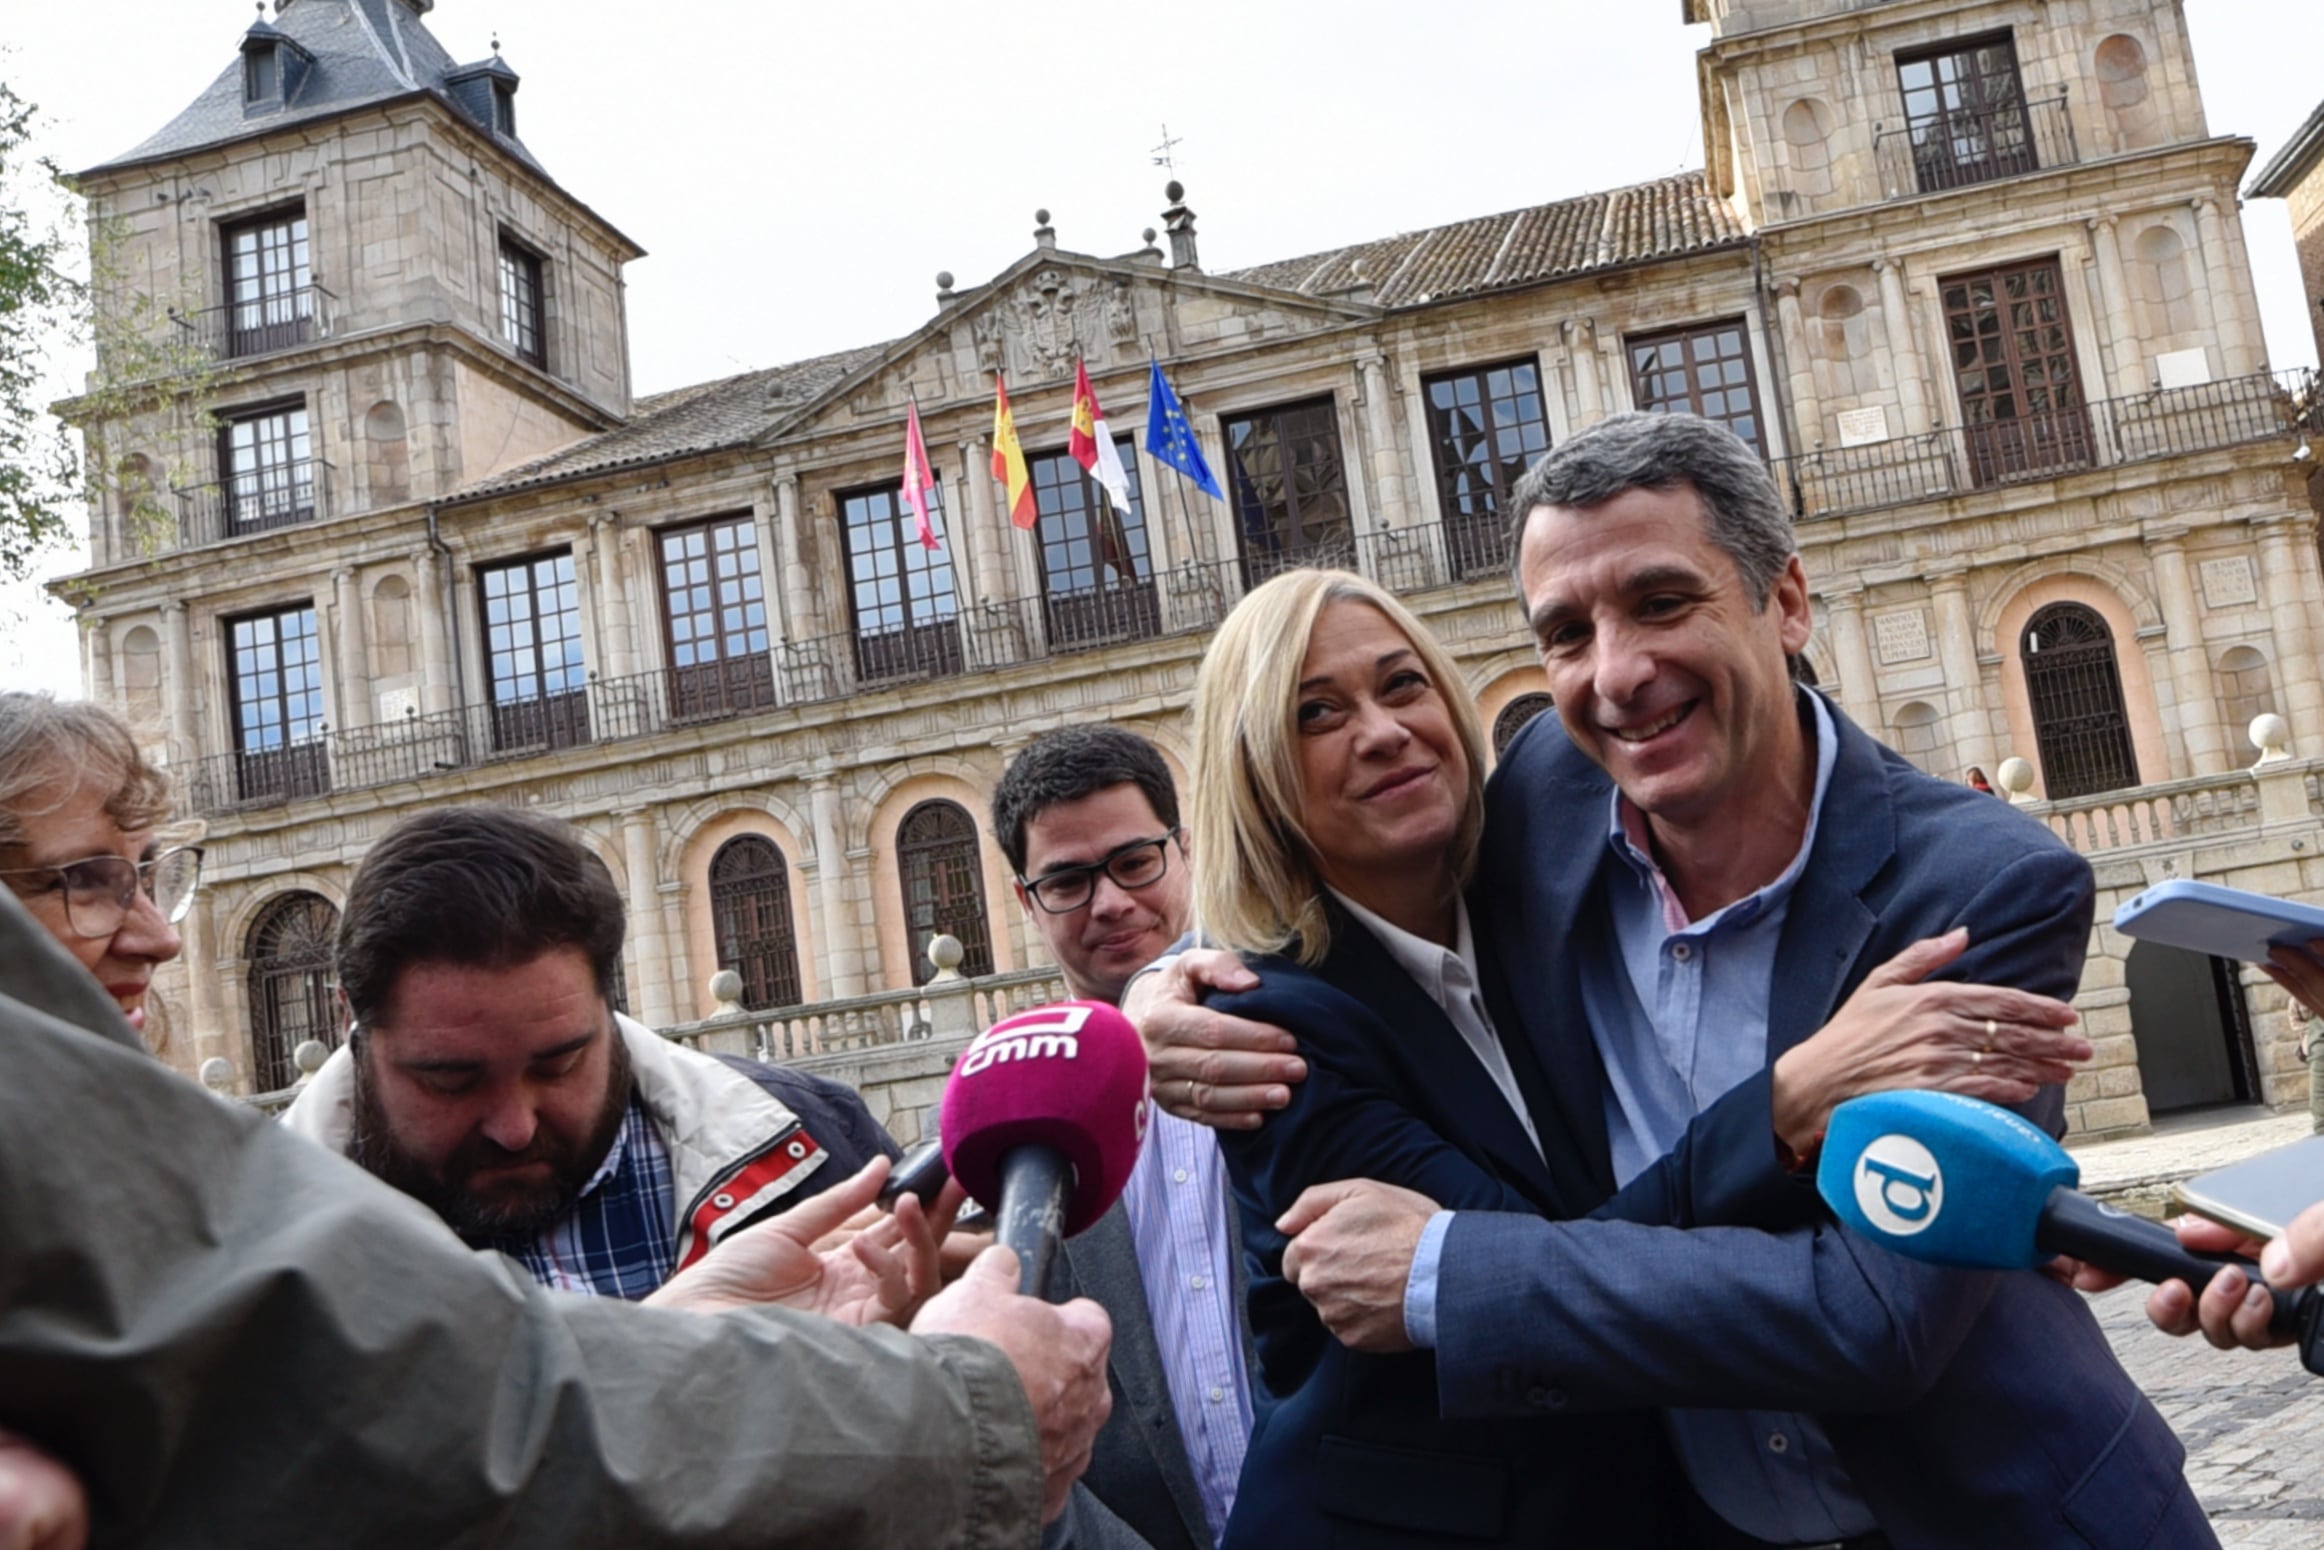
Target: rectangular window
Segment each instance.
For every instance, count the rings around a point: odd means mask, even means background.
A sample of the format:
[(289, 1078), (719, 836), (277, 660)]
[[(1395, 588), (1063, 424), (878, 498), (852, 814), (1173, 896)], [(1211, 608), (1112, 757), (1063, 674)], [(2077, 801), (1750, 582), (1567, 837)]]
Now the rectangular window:
[(543, 260), (536, 254), (504, 235), (499, 247), (499, 284), (503, 339), (522, 357), (538, 366), (546, 366)]
[(279, 70), (277, 49), (272, 46), (257, 46), (245, 52), (245, 102), (249, 107), (272, 103), (278, 96)]
[(493, 87), (494, 129), (502, 135), (513, 139), (516, 134), (516, 116), (514, 102), (514, 88), (497, 82)]
[(330, 789), (323, 735), (325, 730), (316, 611), (311, 603), (227, 621), (239, 800), (272, 796), (297, 797), (322, 793)]
[(316, 464), (313, 458), (308, 413), (303, 402), (242, 412), (225, 419), (220, 428), (221, 489), (226, 513), (225, 535), (238, 536), (313, 521), (316, 510)]
[(1917, 188), (1923, 193), (1960, 187), (2034, 170), (2039, 165), (2012, 39), (2006, 33), (1897, 56), (1897, 65)]
[(1655, 335), (1631, 337), (1626, 343), (1632, 371), (1634, 403), (1640, 411), (1693, 414), (1725, 425), (1756, 452), (1766, 456), (1745, 325), (1740, 319), (1706, 324)]
[(1036, 501), (1047, 636), (1054, 649), (1158, 634), (1159, 618), (1140, 480), (1130, 440), (1118, 437), (1115, 444), (1128, 478), (1131, 509), (1126, 516), (1117, 510), (1103, 489), (1068, 452), (1031, 457), (1028, 463)]
[(572, 746), (589, 741), (587, 678), (580, 638), (580, 620), (573, 558), (569, 551), (478, 569), (477, 578), (491, 706), (493, 743), (496, 750)]
[(1233, 501), (1241, 536), (1246, 583), (1254, 585), (1286, 569), (1309, 563), (1355, 565), (1352, 519), (1334, 401), (1328, 398), (1264, 409), (1222, 419)]
[(2080, 392), (2071, 329), (2057, 261), (2052, 259), (1944, 278), (1939, 282), (1972, 479), (1978, 485), (2093, 463), (2096, 449), (2089, 416)]
[(710, 519), (664, 530), (658, 535), (670, 680), (671, 715), (678, 719), (716, 718), (768, 708), (775, 704), (762, 571), (755, 527), (748, 515)]
[(1465, 576), (1507, 568), (1509, 548), (1507, 496), (1514, 483), (1550, 446), (1536, 362), (1521, 360), (1428, 377), (1422, 383), (1449, 558), (1456, 574)]
[(223, 228), (226, 318), (226, 355), (236, 358), (297, 346), (310, 338), (314, 295), (310, 270), (308, 224), (303, 207), (273, 212)]
[[(950, 675), (963, 671), (963, 651), (956, 618), (958, 609), (953, 572), (947, 552), (923, 548), (917, 537), (915, 516), (903, 505), (897, 484), (837, 495), (849, 582), (858, 676), (865, 683), (905, 677)], [(931, 523), (943, 535), (941, 484), (931, 496)]]

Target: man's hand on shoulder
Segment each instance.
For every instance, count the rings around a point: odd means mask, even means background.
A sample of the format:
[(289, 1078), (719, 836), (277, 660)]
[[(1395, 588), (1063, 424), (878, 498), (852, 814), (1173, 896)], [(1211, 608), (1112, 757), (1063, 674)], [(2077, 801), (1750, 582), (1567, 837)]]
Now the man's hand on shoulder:
[(1057, 1306), (1017, 1294), (1018, 1262), (1013, 1250), (995, 1245), (976, 1260), (964, 1276), (929, 1302), (910, 1326), (916, 1335), (953, 1334), (978, 1338), (998, 1347), (1013, 1365), (1026, 1391), (1039, 1430), (1045, 1479), (1044, 1522), (1053, 1522), (1065, 1509), (1072, 1484), (1087, 1468), (1096, 1436), (1109, 1415), (1112, 1401), (1105, 1368), (1112, 1334), (1104, 1308), (1085, 1297)]
[(1439, 1206), (1418, 1192), (1366, 1179), (1322, 1184), (1305, 1190), (1275, 1225), (1292, 1240), (1283, 1255), (1283, 1275), (1316, 1309), (1327, 1329), (1350, 1349), (1380, 1354), (1412, 1350), (1405, 1317), (1405, 1295), (1421, 1236)]
[(1121, 1010), (1138, 1028), (1147, 1046), (1153, 1095), (1158, 1105), (1176, 1117), (1224, 1130), (1255, 1130), (1269, 1112), (1288, 1106), (1291, 1086), (1306, 1079), (1306, 1064), (1296, 1055), (1297, 1041), (1282, 1029), (1217, 1012), (1203, 1006), (1198, 998), (1203, 990), (1243, 991), (1255, 988), (1259, 979), (1232, 953), (1211, 949), (1191, 949), (1176, 955), (1166, 969), (1137, 976), (1125, 996)]

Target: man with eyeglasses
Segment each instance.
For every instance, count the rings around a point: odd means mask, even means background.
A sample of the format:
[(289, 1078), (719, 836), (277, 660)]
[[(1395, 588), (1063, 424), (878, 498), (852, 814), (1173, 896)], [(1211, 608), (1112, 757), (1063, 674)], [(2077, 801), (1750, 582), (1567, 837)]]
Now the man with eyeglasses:
[[(1064, 1245), (1072, 1291), (1098, 1300), (1112, 1320), (1115, 1338), (1109, 1363), (1115, 1412), (1100, 1436), (1074, 1510), (1073, 1544), (1187, 1550), (1215, 1545), (1233, 1501), (1251, 1425), (1245, 1286), (1218, 1145), (1213, 1132), (1155, 1110), (1136, 1169), (1122, 1199), (1093, 1227)], [(1013, 759), (991, 799), (994, 830), (1016, 876), (1015, 892), (1029, 927), (1048, 945), (1074, 997), (1115, 1004), (1136, 972), (1168, 949), (1190, 924), (1191, 899), (1175, 783), (1154, 746), (1120, 727), (1070, 728), (1038, 738)]]

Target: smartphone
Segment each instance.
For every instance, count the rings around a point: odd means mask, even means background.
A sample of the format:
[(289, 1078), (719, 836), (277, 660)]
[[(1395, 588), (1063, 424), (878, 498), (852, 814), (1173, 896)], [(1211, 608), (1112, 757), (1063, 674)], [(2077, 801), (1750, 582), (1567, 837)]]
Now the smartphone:
[(894, 1164), (890, 1174), (878, 1193), (877, 1202), (881, 1209), (892, 1212), (897, 1201), (907, 1193), (916, 1196), (923, 1207), (931, 1207), (949, 1176), (940, 1140), (930, 1139), (908, 1152)]
[(2270, 1239), (2279, 1236), (2295, 1215), (2324, 1199), (2324, 1135), (2318, 1135), (2174, 1185), (2171, 1197), (2172, 1209), (2192, 1212), (2255, 1237)]
[(2131, 937), (2246, 962), (2266, 962), (2271, 945), (2305, 943), (2324, 938), (2324, 909), (2212, 884), (2174, 878), (2135, 895), (2115, 911), (2113, 927)]

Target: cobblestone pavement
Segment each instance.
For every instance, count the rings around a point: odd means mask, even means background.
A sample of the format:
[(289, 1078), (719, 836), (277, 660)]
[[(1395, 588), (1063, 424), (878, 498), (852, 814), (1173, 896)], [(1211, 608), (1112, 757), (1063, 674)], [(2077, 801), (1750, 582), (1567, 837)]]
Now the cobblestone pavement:
[(2263, 1353), (2216, 1351), (2199, 1338), (2175, 1341), (2156, 1332), (2143, 1316), (2145, 1288), (2133, 1284), (2091, 1300), (2121, 1362), (2187, 1444), (2189, 1482), (2210, 1514), (2225, 1550), (2315, 1550), (2324, 1544), (2324, 1378), (2305, 1373), (2290, 1349)]
[[(2189, 1481), (2211, 1516), (2225, 1550), (2317, 1550), (2324, 1545), (2324, 1378), (2305, 1373), (2291, 1350), (2264, 1353), (2218, 1352), (2200, 1339), (2172, 1340), (2153, 1330), (2143, 1315), (2146, 1288), (2132, 1285), (2093, 1299), (2093, 1307), (2124, 1365), (2187, 1444)], [(2246, 1109), (2167, 1119), (2150, 1135), (2073, 1146), (2087, 1192), (2157, 1214), (2172, 1182), (2296, 1141), (2312, 1131), (2308, 1114)]]

